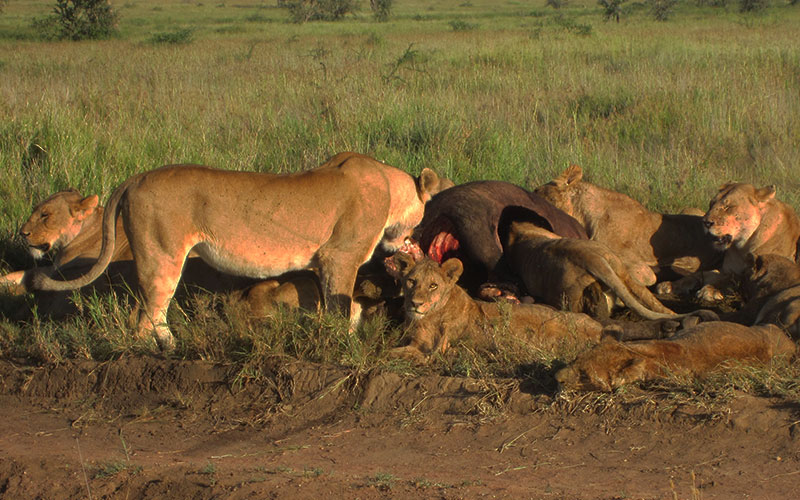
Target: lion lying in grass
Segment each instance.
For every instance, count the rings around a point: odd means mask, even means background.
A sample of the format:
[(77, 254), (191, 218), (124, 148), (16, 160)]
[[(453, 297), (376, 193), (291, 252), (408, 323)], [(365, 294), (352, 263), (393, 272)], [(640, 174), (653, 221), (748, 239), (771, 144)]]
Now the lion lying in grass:
[(682, 331), (671, 339), (621, 342), (605, 337), (603, 342), (578, 356), (576, 360), (556, 373), (556, 378), (562, 389), (611, 391), (629, 383), (667, 377), (671, 374), (682, 374), (698, 377), (722, 367), (728, 362), (750, 363), (755, 362), (765, 363), (777, 356), (794, 356), (795, 345), (780, 328), (773, 325), (766, 325), (750, 327), (728, 322), (706, 322)]
[(402, 286), (404, 294), (404, 307), (409, 345), (392, 350), (393, 354), (423, 364), (429, 355), (447, 350), (451, 342), (467, 337), (479, 344), (490, 344), (494, 329), (499, 326), (507, 327), (511, 334), (543, 347), (552, 347), (564, 341), (581, 342), (598, 342), (604, 329), (601, 324), (584, 314), (556, 310), (548, 306), (523, 304), (515, 305), (477, 301), (473, 299), (456, 283), (463, 270), (462, 262), (455, 258), (448, 259), (441, 266), (431, 259), (424, 259), (418, 262), (403, 254), (396, 254), (397, 265), (402, 275)]

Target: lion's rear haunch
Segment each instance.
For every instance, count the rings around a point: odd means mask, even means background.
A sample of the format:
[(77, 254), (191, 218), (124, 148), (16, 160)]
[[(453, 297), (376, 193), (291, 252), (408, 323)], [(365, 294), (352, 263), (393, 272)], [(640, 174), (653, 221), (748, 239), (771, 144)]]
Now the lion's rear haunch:
[(136, 265), (142, 302), (138, 331), (154, 330), (160, 340), (171, 341), (166, 324), (166, 310), (177, 285), (186, 256), (192, 249), (212, 266), (229, 274), (261, 278), (279, 275), (289, 271), (317, 268), (327, 309), (353, 314), (352, 294), (358, 267), (369, 259), (379, 243), (391, 250), (408, 236), (422, 218), (425, 204), (440, 186), (438, 175), (427, 169), (416, 179), (396, 168), (356, 153), (340, 153), (318, 168), (296, 174), (282, 175), (218, 170), (198, 165), (171, 165), (131, 177), (114, 191), (104, 214), (103, 247), (99, 258), (88, 274), (76, 280), (61, 282), (42, 277), (36, 285), (43, 290), (63, 290), (81, 287), (95, 279), (108, 265), (113, 247), (116, 217), (121, 216)]

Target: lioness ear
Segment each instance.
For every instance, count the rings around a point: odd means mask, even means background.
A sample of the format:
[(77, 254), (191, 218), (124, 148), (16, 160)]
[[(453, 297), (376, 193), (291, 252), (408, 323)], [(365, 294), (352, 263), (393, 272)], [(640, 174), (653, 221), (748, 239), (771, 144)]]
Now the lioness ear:
[(755, 190), (755, 197), (758, 202), (764, 203), (775, 197), (776, 191), (776, 187), (773, 185), (769, 186), (758, 189)]
[(401, 276), (405, 276), (416, 264), (412, 256), (405, 252), (400, 251), (395, 253), (392, 257), (396, 264)]
[(444, 272), (447, 277), (453, 282), (457, 281), (463, 272), (463, 265), (461, 261), (457, 258), (450, 258), (441, 265), (441, 268)]
[(418, 192), (422, 200), (426, 201), (440, 190), (440, 178), (434, 171), (426, 167), (422, 171), (418, 179), (417, 184)]
[(84, 198), (79, 202), (70, 207), (70, 211), (71, 215), (76, 216), (80, 218), (84, 217), (86, 213), (96, 208), (99, 202), (99, 199), (97, 195), (91, 195)]

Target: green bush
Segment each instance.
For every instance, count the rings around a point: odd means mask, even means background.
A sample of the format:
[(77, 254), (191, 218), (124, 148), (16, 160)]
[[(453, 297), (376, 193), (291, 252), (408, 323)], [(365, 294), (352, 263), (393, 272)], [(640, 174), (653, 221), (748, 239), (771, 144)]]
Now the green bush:
[(188, 28), (171, 31), (155, 33), (149, 38), (149, 42), (155, 44), (181, 44), (190, 43), (193, 38), (193, 30)]
[(764, 10), (767, 6), (767, 0), (739, 0), (739, 10), (744, 13), (757, 12)]
[(390, 16), (393, 2), (393, 0), (370, 0), (370, 5), (375, 19), (380, 22), (384, 22), (388, 20)]
[(648, 4), (653, 17), (658, 21), (667, 21), (672, 14), (674, 8), (677, 3), (677, 0), (648, 0)]
[(295, 0), (286, 2), (292, 21), (299, 23), (317, 20), (330, 21), (342, 19), (346, 15), (354, 12), (356, 5), (356, 0)]
[(598, 4), (603, 8), (603, 13), (606, 20), (614, 19), (619, 22), (622, 11), (621, 5), (627, 0), (598, 0)]
[(111, 6), (109, 0), (57, 0), (54, 9), (54, 23), (58, 29), (56, 38), (76, 40), (106, 38), (116, 31), (117, 21), (117, 15)]

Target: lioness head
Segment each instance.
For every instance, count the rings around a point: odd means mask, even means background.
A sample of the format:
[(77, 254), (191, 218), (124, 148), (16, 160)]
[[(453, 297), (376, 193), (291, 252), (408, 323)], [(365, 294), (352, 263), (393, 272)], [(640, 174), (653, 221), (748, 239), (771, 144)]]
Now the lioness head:
[(551, 181), (535, 189), (534, 193), (542, 197), (568, 214), (574, 215), (572, 199), (572, 193), (575, 187), (582, 179), (582, 170), (580, 166), (576, 165), (570, 165), (564, 172)]
[(415, 178), (416, 196), (413, 201), (402, 207), (403, 215), (397, 218), (398, 222), (385, 228), (380, 244), (385, 251), (393, 253), (401, 249), (407, 239), (411, 238), (414, 230), (421, 220), (424, 213), (424, 206), (434, 195), (443, 190), (453, 186), (452, 181), (438, 176), (435, 171), (424, 167), (419, 177)]
[(47, 251), (67, 246), (81, 231), (83, 221), (98, 208), (98, 195), (83, 196), (76, 190), (72, 189), (56, 193), (37, 205), (28, 219), (19, 230), (19, 234), (23, 239), (33, 257), (40, 260)]
[(644, 377), (645, 360), (620, 342), (610, 337), (606, 337), (600, 344), (578, 356), (576, 360), (557, 372), (555, 377), (562, 390), (585, 390), (610, 392), (616, 388), (640, 379)]
[(441, 266), (431, 259), (424, 259), (418, 262), (403, 254), (397, 254), (398, 263), (402, 276), (402, 285), (404, 296), (404, 311), (408, 320), (418, 320), (446, 305), (450, 293), (463, 271), (463, 266), (460, 260), (452, 258), (444, 262)]
[(752, 185), (740, 183), (727, 183), (721, 187), (716, 196), (711, 200), (709, 208), (703, 219), (707, 232), (712, 238), (717, 249), (724, 250), (732, 246), (742, 248), (747, 242), (759, 226), (767, 203), (775, 197), (775, 186), (756, 188)]

